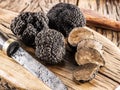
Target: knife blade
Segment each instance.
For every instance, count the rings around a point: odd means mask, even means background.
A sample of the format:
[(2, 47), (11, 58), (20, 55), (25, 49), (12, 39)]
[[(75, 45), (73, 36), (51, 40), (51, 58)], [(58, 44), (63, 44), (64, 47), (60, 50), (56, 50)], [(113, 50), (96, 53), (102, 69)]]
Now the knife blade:
[(0, 32), (0, 49), (7, 55), (12, 58), (26, 69), (39, 79), (53, 90), (67, 90), (67, 88), (58, 77), (43, 65), (35, 59), (21, 47), (20, 46), (18, 42), (12, 39), (7, 37), (7, 35), (6, 35), (2, 32)]

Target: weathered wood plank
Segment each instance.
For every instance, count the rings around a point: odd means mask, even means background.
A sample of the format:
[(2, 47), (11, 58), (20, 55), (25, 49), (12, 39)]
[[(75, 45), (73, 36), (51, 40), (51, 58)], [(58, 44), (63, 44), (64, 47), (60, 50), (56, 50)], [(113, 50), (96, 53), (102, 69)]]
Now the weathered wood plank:
[[(120, 81), (119, 82), (120, 76), (119, 78), (120, 74), (119, 71), (120, 67), (119, 62), (120, 64), (120, 54), (119, 56), (120, 52), (119, 49), (111, 42), (109, 40), (106, 40), (106, 38), (102, 36), (95, 32), (95, 37), (100, 40), (104, 43), (106, 43), (105, 45), (107, 47), (103, 48), (105, 49), (104, 55), (105, 55), (107, 59), (106, 62), (106, 66), (101, 69), (101, 70), (95, 79), (94, 79), (90, 82), (82, 84), (79, 85), (74, 82), (73, 83), (72, 76), (72, 72), (76, 66), (72, 62), (74, 55), (70, 53), (70, 55), (66, 56), (64, 65), (57, 65), (51, 66), (47, 65), (48, 68), (61, 78), (61, 80), (71, 89), (78, 90), (82, 89), (80, 90), (100, 90), (98, 89), (105, 90), (109, 90), (114, 89), (119, 85)], [(17, 14), (17, 13), (7, 10), (3, 9), (0, 9), (0, 29), (7, 33), (11, 33), (10, 29), (9, 31), (9, 25), (11, 21)], [(30, 48), (26, 48), (27, 50), (28, 51), (33, 53), (34, 56), (34, 50)], [(8, 58), (7, 61), (9, 62)], [(108, 41), (108, 44), (106, 42)], [(6, 58), (6, 57), (7, 56), (3, 57)], [(8, 28), (6, 28), (7, 26)], [(112, 65), (112, 69), (111, 67)], [(101, 37), (98, 37), (99, 36)]]
[[(119, 4), (120, 0), (91, 0), (87, 1), (89, 0), (84, 0), (84, 3), (83, 0), (79, 0), (79, 2), (78, 6), (83, 8), (90, 9), (91, 9), (100, 13), (101, 14), (102, 14), (108, 17), (109, 18), (115, 19), (116, 21), (116, 15), (119, 16), (119, 14), (120, 2)], [(120, 20), (120, 16), (119, 19), (117, 20)]]
[[(32, 73), (29, 72), (20, 65), (15, 62), (10, 58), (4, 55), (3, 52), (0, 51), (0, 83), (1, 87), (0, 85), (0, 90), (44, 90), (42, 89), (50, 90), (50, 88), (49, 88), (41, 81), (36, 77), (30, 74)], [(3, 87), (4, 89), (1, 88)]]
[[(110, 79), (104, 77), (106, 76), (99, 74), (94, 78), (96, 79), (94, 79), (88, 83), (86, 83), (82, 84), (82, 83), (79, 85), (73, 82), (72, 79), (73, 81), (72, 76), (72, 70), (66, 71), (66, 68), (62, 68), (57, 66), (53, 66), (51, 67), (50, 65), (49, 69), (51, 70), (59, 76), (64, 82), (65, 83), (67, 83), (65, 84), (75, 90), (101, 90), (99, 89), (104, 90), (108, 90), (115, 89), (117, 85), (117, 84)], [(69, 67), (71, 66), (70, 64)]]
[(49, 10), (47, 9), (49, 9), (54, 5), (57, 3), (61, 2), (70, 3), (76, 5), (78, 0), (12, 0), (12, 2), (8, 0), (1, 0), (0, 3), (0, 7), (6, 9), (11, 10), (16, 12), (27, 11), (39, 11), (44, 10), (45, 12)]
[(90, 25), (97, 27), (109, 29), (115, 31), (119, 31), (120, 33), (120, 22), (113, 19), (108, 18), (102, 15), (101, 15), (98, 13), (94, 11), (89, 9), (85, 9), (81, 8), (81, 10), (83, 13), (86, 19), (86, 21), (87, 23), (85, 24)]
[[(114, 19), (118, 21), (120, 21), (120, 11), (119, 13), (120, 9), (120, 0), (86, 0), (82, 1), (84, 0), (79, 0), (78, 6), (81, 8), (84, 8), (93, 10), (101, 14), (102, 15), (104, 15), (109, 18)], [(117, 32), (118, 34), (116, 34), (116, 36), (111, 38), (110, 40), (117, 45), (118, 45), (119, 42), (116, 42), (117, 39), (120, 39), (119, 33), (120, 33), (120, 32)], [(109, 34), (110, 30), (104, 29), (103, 34), (103, 36), (106, 31), (106, 36), (109, 37), (111, 37), (110, 32)], [(113, 31), (112, 31), (114, 34), (114, 36), (116, 32)], [(102, 33), (101, 32), (101, 31), (98, 30), (98, 32)], [(98, 28), (97, 26), (96, 28)], [(103, 30), (102, 28), (101, 30)]]

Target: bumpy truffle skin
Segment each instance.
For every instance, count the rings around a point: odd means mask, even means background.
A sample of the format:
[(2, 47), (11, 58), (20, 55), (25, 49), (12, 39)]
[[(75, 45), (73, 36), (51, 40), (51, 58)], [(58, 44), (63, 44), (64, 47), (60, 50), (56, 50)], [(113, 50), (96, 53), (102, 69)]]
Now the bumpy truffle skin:
[(70, 31), (75, 27), (81, 27), (85, 25), (86, 23), (86, 21), (82, 13), (78, 7), (74, 5), (65, 3), (60, 3), (52, 7), (48, 13), (47, 14), (49, 21), (49, 26), (51, 29), (55, 29), (62, 33), (65, 37), (67, 37)]
[(64, 35), (63, 37), (62, 33), (59, 32), (51, 29), (46, 29), (48, 30), (43, 30), (37, 34), (36, 39), (35, 37), (36, 49), (35, 54), (38, 58), (46, 63), (52, 64), (56, 64), (62, 61), (65, 54), (65, 50)]
[(49, 20), (48, 20), (47, 16), (43, 15), (45, 14), (41, 12), (23, 12), (21, 13), (16, 17), (12, 20), (11, 24), (10, 28), (11, 26), (11, 31), (17, 36), (27, 45), (31, 46), (35, 46), (35, 37), (39, 31), (40, 32), (43, 28), (47, 28), (48, 27), (47, 25)]

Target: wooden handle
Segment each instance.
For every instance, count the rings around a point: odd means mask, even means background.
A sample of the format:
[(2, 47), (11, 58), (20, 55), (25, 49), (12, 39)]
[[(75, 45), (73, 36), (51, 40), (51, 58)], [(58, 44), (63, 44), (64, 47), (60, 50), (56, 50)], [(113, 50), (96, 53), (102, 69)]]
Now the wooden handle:
[(1, 30), (0, 33), (0, 50), (1, 50), (6, 54), (9, 56), (10, 56), (18, 49), (19, 45), (20, 44), (16, 41), (12, 39), (7, 37), (7, 35), (5, 35)]
[(92, 10), (86, 9), (81, 8), (81, 10), (83, 13), (86, 19), (87, 23), (87, 25), (91, 25), (104, 28), (110, 29), (116, 31), (120, 31), (120, 21), (118, 21), (108, 18), (97, 13)]

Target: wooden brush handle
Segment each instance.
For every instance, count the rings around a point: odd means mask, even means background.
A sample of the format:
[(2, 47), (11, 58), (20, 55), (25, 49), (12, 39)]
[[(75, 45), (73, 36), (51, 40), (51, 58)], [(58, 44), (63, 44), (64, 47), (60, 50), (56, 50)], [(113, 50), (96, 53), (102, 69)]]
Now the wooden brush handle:
[(92, 10), (85, 9), (81, 8), (81, 10), (83, 13), (86, 19), (87, 23), (87, 25), (91, 25), (104, 28), (110, 29), (116, 31), (120, 31), (120, 21), (115, 21), (117, 20), (110, 19), (97, 13)]
[(20, 44), (16, 41), (12, 39), (7, 37), (7, 35), (5, 35), (1, 30), (0, 32), (0, 50), (4, 51), (4, 53), (8, 55), (9, 56), (10, 56), (18, 49), (19, 45)]

